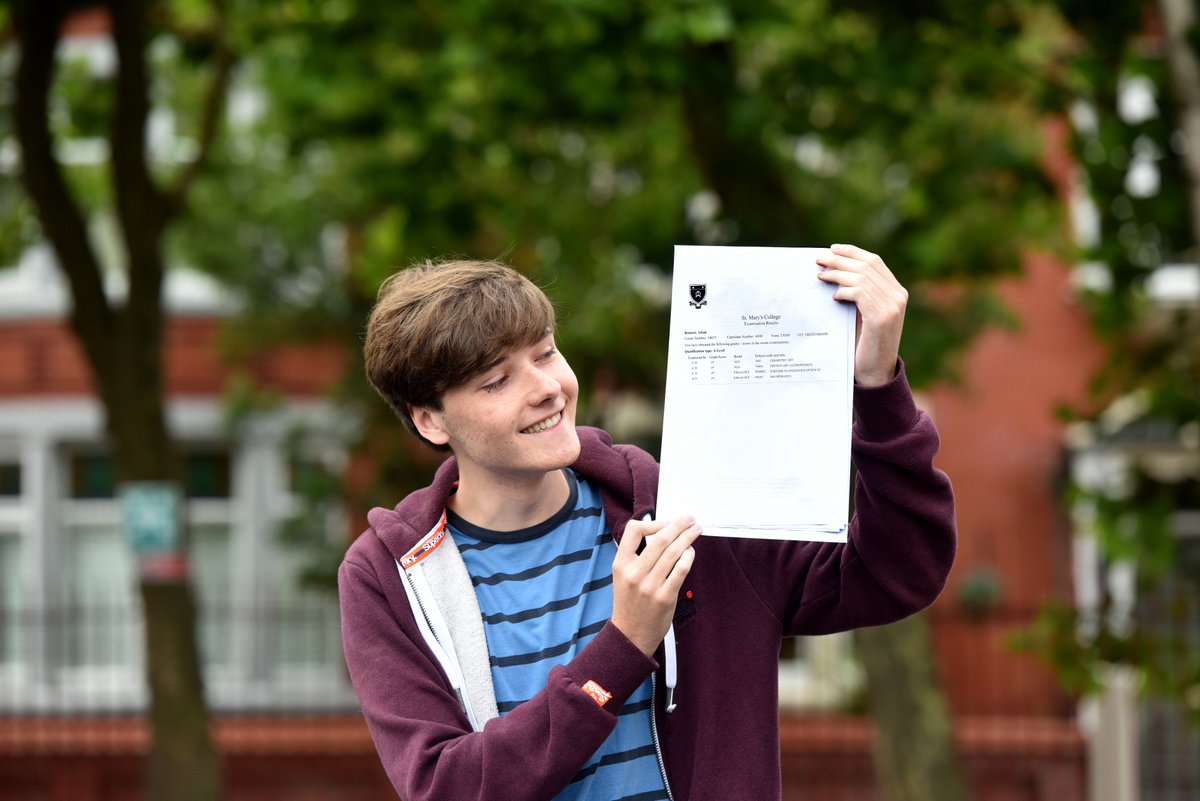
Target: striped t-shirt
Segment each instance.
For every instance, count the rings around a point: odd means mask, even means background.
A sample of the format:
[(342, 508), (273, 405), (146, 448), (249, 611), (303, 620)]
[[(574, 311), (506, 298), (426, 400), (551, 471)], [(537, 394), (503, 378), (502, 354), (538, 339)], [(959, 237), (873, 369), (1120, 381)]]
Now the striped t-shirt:
[[(537, 526), (513, 532), (496, 532), (474, 526), (448, 510), (447, 521), (474, 584), (483, 618), (499, 712), (502, 716), (544, 689), (552, 667), (568, 663), (603, 627), (612, 614), (612, 562), (617, 549), (607, 527), (599, 491), (587, 481), (580, 482), (568, 468), (569, 498), (557, 514)], [(654, 749), (651, 731), (651, 684), (648, 678), (621, 708), (614, 731), (556, 799), (579, 801), (649, 801), (667, 798)]]

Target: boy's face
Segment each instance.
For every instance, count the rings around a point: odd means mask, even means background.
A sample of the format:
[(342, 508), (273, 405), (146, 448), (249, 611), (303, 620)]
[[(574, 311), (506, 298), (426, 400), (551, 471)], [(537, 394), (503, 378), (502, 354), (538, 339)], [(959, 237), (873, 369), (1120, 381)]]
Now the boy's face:
[(443, 395), (443, 409), (413, 408), (413, 419), (423, 436), (437, 444), (449, 444), (457, 460), (462, 481), (502, 483), (539, 477), (575, 462), (580, 448), (575, 428), (578, 381), (565, 359), (555, 348), (552, 335), (535, 344), (514, 350), (504, 360)]

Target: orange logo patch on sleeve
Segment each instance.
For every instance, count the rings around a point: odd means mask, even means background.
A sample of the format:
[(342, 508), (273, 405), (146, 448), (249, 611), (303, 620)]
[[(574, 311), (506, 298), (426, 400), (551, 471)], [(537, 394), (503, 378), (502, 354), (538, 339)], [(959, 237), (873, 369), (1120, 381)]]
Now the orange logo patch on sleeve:
[(593, 680), (588, 680), (582, 687), (583, 691), (589, 695), (599, 706), (603, 707), (613, 696)]

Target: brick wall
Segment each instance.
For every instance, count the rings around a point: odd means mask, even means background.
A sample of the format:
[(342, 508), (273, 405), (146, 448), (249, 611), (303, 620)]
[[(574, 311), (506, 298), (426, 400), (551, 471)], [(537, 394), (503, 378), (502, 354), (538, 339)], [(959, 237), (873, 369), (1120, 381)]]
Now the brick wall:
[[(360, 718), (347, 715), (288, 719), (218, 718), (214, 729), (221, 752), (227, 801), (392, 801), (396, 800)], [(147, 738), (143, 722), (130, 718), (81, 721), (52, 720), (0, 721), (0, 801), (141, 801), (142, 763)], [(1075, 727), (1059, 720), (1014, 718), (960, 718), (955, 737), (974, 801), (1085, 801), (1084, 745)], [(875, 784), (872, 757), (874, 730), (870, 722), (861, 718), (785, 716), (781, 721), (782, 775), (784, 801), (884, 801)]]
[[(322, 716), (266, 719), (249, 717), (217, 718), (213, 730), (222, 756), (222, 770), (226, 801), (392, 801), (396, 799), (360, 717), (351, 715)], [(148, 733), (143, 721), (133, 717), (76, 719), (36, 718), (0, 720), (0, 801), (140, 801)]]
[[(1000, 295), (1021, 321), (1016, 331), (992, 330), (983, 334), (964, 361), (961, 384), (936, 387), (925, 398), (943, 439), (937, 464), (950, 475), (955, 489), (960, 546), (948, 588), (936, 607), (935, 632), (941, 668), (955, 711), (971, 714), (1070, 714), (1071, 702), (1062, 696), (1048, 670), (1031, 656), (1014, 654), (1009, 646), (1012, 632), (1028, 625), (1048, 599), (1071, 599), (1071, 530), (1061, 505), (1065, 426), (1055, 413), (1063, 405), (1088, 408), (1088, 382), (1106, 355), (1091, 333), (1082, 309), (1073, 299), (1068, 268), (1050, 257), (1035, 255), (1027, 259), (1023, 275), (1000, 285)], [(972, 622), (962, 616), (959, 592), (964, 579), (985, 568), (997, 572), (1003, 584), (1000, 605), (991, 615)]]
[[(65, 322), (49, 320), (5, 321), (0, 328), (0, 398), (28, 396), (77, 396), (94, 394), (92, 376), (79, 344)], [(221, 357), (220, 320), (182, 317), (170, 320), (165, 333), (164, 356), (166, 384), (169, 395), (221, 395), (236, 368)], [(346, 356), (338, 344), (318, 344), (302, 346), (277, 347), (255, 357), (249, 365), (237, 368), (251, 376), (264, 388), (295, 396), (320, 395), (345, 370)]]
[[(972, 801), (1086, 801), (1085, 745), (1073, 724), (1041, 718), (1003, 717), (961, 718), (956, 721), (955, 740)], [(781, 720), (782, 774), (784, 801), (886, 801), (875, 783), (872, 752), (875, 733), (870, 721), (862, 718), (785, 716)]]

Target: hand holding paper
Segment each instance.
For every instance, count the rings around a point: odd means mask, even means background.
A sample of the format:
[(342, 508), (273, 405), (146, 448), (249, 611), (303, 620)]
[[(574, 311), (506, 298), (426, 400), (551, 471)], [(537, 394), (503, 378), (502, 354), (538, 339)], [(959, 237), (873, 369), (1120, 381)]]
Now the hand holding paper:
[(855, 378), (861, 386), (879, 386), (894, 378), (908, 293), (878, 255), (854, 246), (834, 244), (829, 256), (815, 259), (821, 269), (817, 278), (839, 286), (833, 296), (836, 300), (853, 302), (857, 306), (859, 329), (855, 359)]
[(631, 521), (626, 527), (613, 563), (613, 624), (647, 656), (651, 656), (661, 642), (672, 622), (679, 591), (695, 557), (692, 545), (702, 531), (693, 518), (685, 517), (670, 521)]

